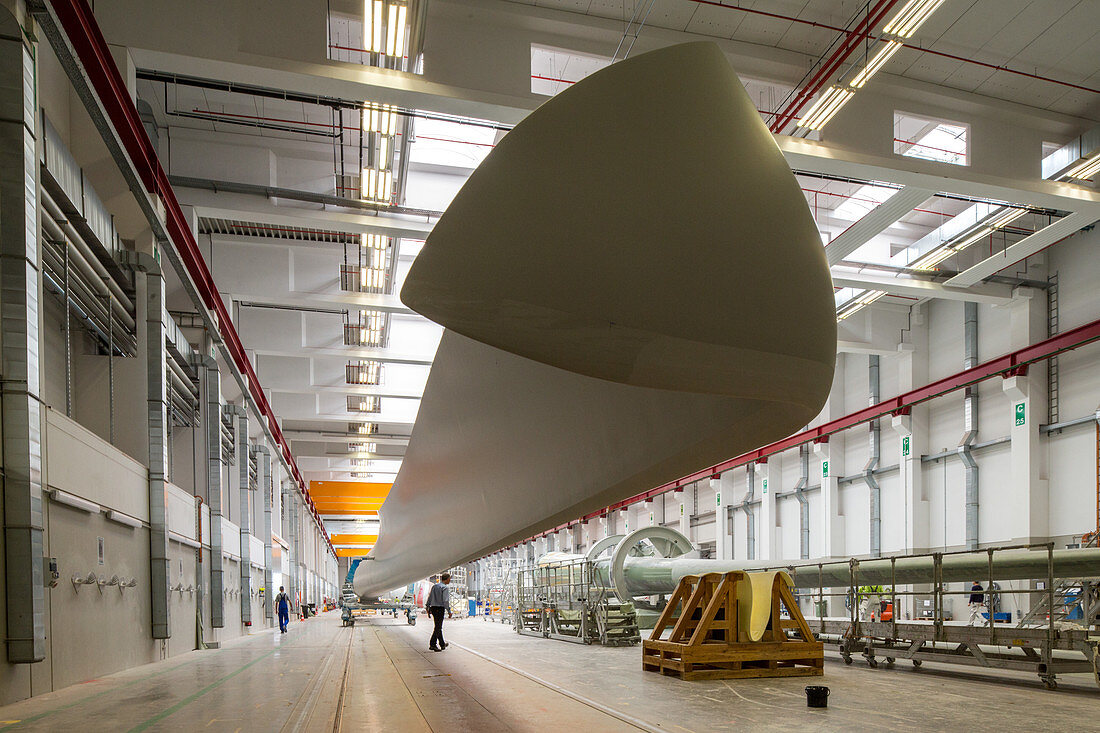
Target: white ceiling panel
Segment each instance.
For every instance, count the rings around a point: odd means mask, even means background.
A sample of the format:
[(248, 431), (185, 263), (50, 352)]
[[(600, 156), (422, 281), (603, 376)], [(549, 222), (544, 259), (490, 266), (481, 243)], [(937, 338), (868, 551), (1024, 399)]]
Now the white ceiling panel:
[(732, 38), (744, 14), (708, 5), (700, 5), (688, 25), (686, 30), (691, 33), (723, 38)]
[[(1081, 48), (1083, 44), (1096, 37), (1100, 31), (1100, 4), (1092, 0), (1086, 0), (1065, 13), (1052, 24), (1048, 21), (1041, 26), (1043, 32), (1034, 34), (1032, 41), (1014, 57), (1014, 61), (1035, 66), (1062, 68), (1064, 63), (1069, 64), (1079, 62), (1081, 66), (1095, 70), (1098, 65), (1097, 47)], [(1084, 58), (1077, 57), (1078, 51), (1084, 51)]]
[(581, 13), (587, 12), (592, 0), (537, 0), (536, 5), (542, 7)]
[(656, 0), (654, 7), (646, 23), (658, 27), (682, 30), (686, 27), (699, 5), (689, 0)]
[(778, 20), (765, 16), (727, 11), (732, 14), (742, 16), (741, 22), (735, 31), (736, 39), (760, 45), (776, 46), (792, 25), (791, 21)]
[(944, 79), (944, 84), (953, 88), (969, 91), (973, 91), (987, 81), (997, 72), (986, 67), (972, 64), (960, 64)]
[(1033, 2), (1026, 6), (983, 46), (983, 51), (1001, 55), (1006, 59), (1011, 59), (1040, 37), (1053, 30), (1060, 23), (1059, 18), (1077, 2), (1053, 2), (1047, 1), (1040, 3)]
[(991, 4), (984, 1), (975, 4), (944, 32), (937, 42), (954, 45), (965, 48), (980, 48), (998, 34), (1018, 15), (1025, 9), (1032, 0), (995, 0), (996, 9), (991, 12)]

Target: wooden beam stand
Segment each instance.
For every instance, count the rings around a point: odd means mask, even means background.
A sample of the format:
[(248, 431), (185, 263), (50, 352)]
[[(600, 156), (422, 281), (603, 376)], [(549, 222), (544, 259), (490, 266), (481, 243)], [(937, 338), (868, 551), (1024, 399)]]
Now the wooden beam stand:
[[(648, 639), (643, 641), (643, 669), (688, 680), (823, 675), (823, 644), (815, 639), (795, 601), (785, 574), (777, 574), (772, 585), (770, 601), (771, 611), (767, 626), (760, 640), (751, 642), (738, 617), (738, 589), (744, 587), (747, 575), (743, 570), (684, 577), (678, 585)], [(786, 609), (789, 618), (781, 617), (781, 607)], [(671, 630), (666, 639), (661, 638), (671, 624)], [(794, 638), (788, 636), (787, 629), (794, 630)]]

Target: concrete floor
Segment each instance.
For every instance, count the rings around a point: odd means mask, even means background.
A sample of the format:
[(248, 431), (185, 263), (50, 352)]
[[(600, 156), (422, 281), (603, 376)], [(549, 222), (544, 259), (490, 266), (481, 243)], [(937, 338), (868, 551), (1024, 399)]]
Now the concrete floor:
[[(198, 652), (102, 678), (1, 708), (0, 727), (21, 730), (139, 731), (469, 731), (712, 731), (748, 727), (771, 730), (949, 730), (1082, 729), (1094, 721), (1100, 692), (1089, 675), (1062, 677), (1058, 692), (1045, 691), (1032, 676), (926, 666), (918, 672), (903, 664), (892, 670), (843, 665), (838, 657), (827, 655), (824, 678), (685, 682), (640, 671), (640, 649), (590, 647), (519, 636), (506, 627), (479, 619), (448, 622), (445, 630), (452, 646), (441, 654), (427, 651), (428, 625), (406, 626), (404, 619), (376, 618), (345, 630), (335, 612), (292, 625), (291, 634), (261, 632), (216, 650)], [(828, 710), (806, 708), (803, 686), (823, 683), (832, 689)]]

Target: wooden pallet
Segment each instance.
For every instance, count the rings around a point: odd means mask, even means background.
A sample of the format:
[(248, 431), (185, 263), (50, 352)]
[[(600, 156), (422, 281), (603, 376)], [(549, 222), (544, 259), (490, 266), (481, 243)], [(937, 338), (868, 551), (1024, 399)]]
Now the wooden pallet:
[[(687, 680), (801, 676), (823, 675), (823, 644), (815, 640), (795, 601), (786, 574), (777, 574), (772, 584), (768, 625), (759, 641), (750, 641), (744, 625), (739, 623), (738, 586), (747, 576), (741, 571), (683, 577), (657, 622), (649, 639), (643, 640), (643, 669)], [(672, 628), (667, 640), (660, 637), (671, 624)], [(781, 618), (781, 607), (787, 609), (790, 618)], [(792, 629), (798, 638), (789, 638), (787, 629)]]

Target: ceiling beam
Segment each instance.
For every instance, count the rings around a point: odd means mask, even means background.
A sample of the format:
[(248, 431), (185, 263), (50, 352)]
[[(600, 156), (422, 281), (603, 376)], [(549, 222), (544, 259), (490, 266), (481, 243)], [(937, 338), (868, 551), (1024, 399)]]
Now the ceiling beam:
[(377, 435), (364, 436), (344, 433), (328, 432), (308, 432), (288, 428), (284, 430), (284, 435), (290, 440), (304, 442), (361, 442), (370, 441), (382, 445), (406, 445), (409, 441), (411, 436)]
[(989, 283), (967, 287), (954, 287), (930, 281), (913, 278), (903, 278), (867, 273), (839, 272), (835, 270), (832, 273), (833, 284), (838, 287), (848, 287), (864, 289), (881, 290), (891, 295), (896, 295), (921, 298), (935, 298), (999, 305), (1008, 304), (1012, 299), (1012, 286)]
[[(326, 414), (291, 415), (287, 416), (284, 411), (278, 411), (281, 420), (299, 422), (341, 422), (345, 423), (356, 422), (367, 422), (411, 430), (413, 423), (409, 422), (379, 419), (376, 414), (373, 418), (369, 413), (340, 415)], [(376, 439), (372, 436), (348, 436), (352, 439), (364, 441)], [(294, 433), (294, 429), (287, 429), (288, 434)]]
[(894, 224), (901, 218), (933, 195), (936, 191), (914, 186), (905, 186), (842, 232), (825, 247), (826, 256), (830, 266), (839, 262)]
[(995, 273), (1035, 254), (1049, 246), (1093, 223), (1100, 219), (1100, 209), (1096, 210), (1091, 209), (1087, 212), (1079, 212), (1073, 213), (1025, 237), (1001, 252), (983, 260), (946, 281), (947, 285), (962, 287), (970, 286)]
[(318, 96), (348, 100), (366, 100), (414, 109), (514, 123), (526, 116), (541, 100), (456, 87), (429, 81), (414, 74), (395, 73), (389, 70), (349, 64), (313, 64), (267, 56), (262, 57), (263, 66), (254, 65), (256, 57), (248, 57), (222, 45), (221, 52), (231, 57), (228, 61), (132, 47), (127, 48), (137, 67), (188, 77), (211, 79), (286, 91), (299, 95)]
[[(421, 400), (423, 395), (423, 390), (413, 391), (394, 390), (384, 386), (364, 385), (314, 385), (310, 384), (301, 386), (270, 386), (264, 387), (268, 393), (298, 394), (339, 394), (377, 396), (392, 399), (404, 399)], [(257, 370), (263, 372), (262, 368)]]
[(360, 347), (311, 347), (303, 345), (300, 350), (272, 349), (261, 346), (249, 349), (254, 354), (264, 356), (294, 357), (313, 356), (323, 356), (341, 358), (355, 358), (368, 359), (382, 362), (418, 366), (432, 366), (434, 355), (419, 355), (396, 352), (386, 348)]
[(396, 295), (388, 295), (365, 293), (340, 293), (308, 294), (295, 291), (287, 295), (264, 293), (244, 293), (237, 291), (228, 294), (228, 297), (243, 304), (250, 304), (279, 307), (330, 308), (349, 310), (373, 310), (402, 315), (418, 315), (413, 311), (405, 306)]
[[(321, 229), (351, 234), (372, 233), (385, 236), (424, 239), (432, 229), (432, 224), (407, 217), (396, 219), (380, 213), (360, 212), (342, 212), (277, 205), (262, 197), (248, 195), (179, 187), (174, 189), (181, 203), (193, 207), (199, 217), (237, 220), (273, 226)], [(272, 239), (273, 244), (282, 240)]]
[(1037, 179), (1015, 179), (975, 172), (965, 167), (898, 156), (888, 157), (856, 152), (818, 141), (777, 135), (775, 139), (792, 169), (868, 181), (879, 181), (971, 197), (1066, 211), (1096, 211), (1100, 217), (1100, 193), (1074, 184)]
[(837, 347), (838, 353), (844, 353), (887, 356), (894, 355), (897, 349), (888, 349), (883, 347), (879, 347), (867, 342), (844, 340), (838, 340)]

